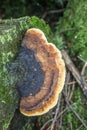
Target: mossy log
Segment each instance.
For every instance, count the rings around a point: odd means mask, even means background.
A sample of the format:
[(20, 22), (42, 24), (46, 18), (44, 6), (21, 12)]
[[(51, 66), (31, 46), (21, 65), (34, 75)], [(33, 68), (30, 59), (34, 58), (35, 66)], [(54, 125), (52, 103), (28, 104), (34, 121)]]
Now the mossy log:
[(51, 39), (51, 43), (53, 41), (52, 36), (53, 35), (49, 27), (44, 21), (37, 18), (38, 17), (32, 16), (34, 17), (26, 17), (15, 19), (4, 20), (0, 20), (0, 130), (7, 130), (12, 119), (14, 115), (15, 110), (18, 108), (18, 103), (19, 101), (17, 92), (14, 84), (12, 80), (11, 82), (11, 77), (9, 77), (6, 67), (6, 65), (9, 61), (10, 62), (14, 61), (14, 58), (16, 54), (18, 51), (19, 47), (21, 43), (22, 38), (26, 30), (33, 27), (34, 28), (38, 28), (42, 30), (45, 34), (49, 42), (49, 39)]

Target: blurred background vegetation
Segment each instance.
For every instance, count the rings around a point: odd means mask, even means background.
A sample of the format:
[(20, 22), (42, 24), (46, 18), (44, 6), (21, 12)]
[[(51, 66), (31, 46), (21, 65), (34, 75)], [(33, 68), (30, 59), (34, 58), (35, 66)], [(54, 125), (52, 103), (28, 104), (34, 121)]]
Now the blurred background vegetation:
[(33, 15), (37, 16), (41, 18), (43, 18), (49, 23), (53, 25), (54, 25), (55, 21), (57, 21), (59, 19), (59, 15), (60, 16), (64, 13), (62, 13), (66, 5), (68, 0), (14, 0), (16, 1), (12, 0), (6, 0), (4, 1), (0, 1), (0, 18), (16, 18), (26, 16), (33, 16)]

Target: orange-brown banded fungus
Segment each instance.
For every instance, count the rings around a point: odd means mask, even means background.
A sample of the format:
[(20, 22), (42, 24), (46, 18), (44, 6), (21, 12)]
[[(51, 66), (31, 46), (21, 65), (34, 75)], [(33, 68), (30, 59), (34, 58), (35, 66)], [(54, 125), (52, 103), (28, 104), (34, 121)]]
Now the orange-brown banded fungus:
[(22, 47), (19, 55), (25, 64), (24, 67), (30, 71), (25, 72), (27, 73), (23, 80), (23, 81), (17, 83), (16, 86), (20, 95), (21, 98), (20, 103), (20, 112), (27, 116), (32, 116), (41, 115), (47, 112), (57, 104), (59, 93), (60, 93), (63, 87), (65, 79), (65, 65), (61, 55), (61, 53), (52, 43), (48, 43), (46, 38), (44, 34), (41, 30), (33, 28), (31, 29), (30, 29), (26, 32), (21, 45)]

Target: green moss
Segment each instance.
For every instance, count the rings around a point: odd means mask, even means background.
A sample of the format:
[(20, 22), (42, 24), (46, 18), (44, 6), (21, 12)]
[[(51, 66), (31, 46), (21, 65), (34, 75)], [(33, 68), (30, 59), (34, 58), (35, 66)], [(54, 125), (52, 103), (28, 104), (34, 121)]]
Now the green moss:
[[(57, 29), (56, 33), (61, 34), (65, 42), (66, 47), (71, 55), (74, 56), (80, 56), (85, 60), (87, 60), (87, 27), (87, 0), (70, 0), (68, 3), (68, 5), (64, 13), (64, 15), (60, 20), (57, 25)], [(72, 100), (71, 98), (70, 102), (72, 106), (72, 107), (81, 118), (84, 122), (86, 125), (87, 123), (87, 105), (86, 100), (84, 103), (83, 100), (85, 100), (84, 96), (81, 91), (79, 86), (75, 86), (75, 89), (73, 93)], [(67, 111), (65, 114), (64, 114), (62, 123), (63, 122), (61, 130), (70, 130), (71, 128), (70, 124), (71, 126), (72, 124), (72, 129), (75, 130), (82, 124), (69, 107)], [(81, 130), (85, 130), (87, 129), (83, 126), (82, 126)]]
[[(13, 81), (11, 81), (12, 79), (8, 73), (6, 67), (7, 62), (13, 62), (15, 58), (15, 56), (19, 49), (19, 47), (21, 43), (22, 38), (26, 30), (33, 27), (34, 28), (38, 28), (42, 30), (45, 34), (49, 42), (51, 42), (56, 41), (54, 37), (54, 35), (51, 30), (49, 26), (42, 20), (34, 16), (32, 17), (25, 17), (17, 19), (4, 20), (0, 20), (0, 28), (2, 28), (2, 30), (0, 30), (0, 130), (7, 130), (8, 127), (10, 122), (13, 117), (15, 111), (18, 106), (18, 96), (16, 90), (14, 86), (15, 86)], [(25, 125), (27, 126), (23, 128), (25, 129), (26, 127), (27, 129), (29, 128), (30, 130), (30, 125)]]
[(50, 41), (54, 38), (50, 37), (53, 35), (52, 34), (51, 30), (49, 26), (46, 26), (46, 24), (44, 20), (40, 20), (36, 17), (34, 15), (31, 19), (31, 27), (33, 27), (41, 29), (45, 34), (49, 42), (50, 39)]
[(84, 0), (84, 3), (83, 0), (71, 0), (73, 1), (69, 1), (66, 11), (65, 10), (64, 15), (58, 23), (57, 30), (57, 32), (62, 32), (63, 36), (65, 40), (68, 44), (68, 47), (71, 53), (72, 54), (78, 56), (78, 55), (82, 56), (83, 59), (87, 60), (87, 0)]
[(34, 123), (32, 122), (31, 124), (28, 120), (26, 124), (24, 125), (26, 126), (23, 126), (22, 130), (33, 130), (34, 128)]
[(53, 43), (55, 43), (56, 47), (61, 50), (62, 49), (64, 48), (64, 44), (63, 39), (59, 34), (58, 32), (54, 33), (54, 34), (53, 38), (54, 36)]
[[(73, 94), (72, 98), (71, 101), (72, 99), (72, 104), (71, 104), (74, 111), (76, 111), (77, 115), (78, 114), (85, 124), (87, 123), (87, 113), (86, 115), (87, 111), (87, 106), (86, 102), (87, 101), (83, 102), (84, 98), (84, 94), (83, 96), (82, 92), (78, 86), (74, 91)], [(75, 130), (81, 125), (81, 122), (80, 121), (69, 107), (67, 111), (64, 115), (63, 118), (63, 124), (61, 130), (65, 130), (63, 129), (70, 130), (71, 129), (70, 126), (71, 122), (72, 124), (72, 129)], [(87, 130), (86, 129), (83, 125), (81, 129), (83, 130)]]

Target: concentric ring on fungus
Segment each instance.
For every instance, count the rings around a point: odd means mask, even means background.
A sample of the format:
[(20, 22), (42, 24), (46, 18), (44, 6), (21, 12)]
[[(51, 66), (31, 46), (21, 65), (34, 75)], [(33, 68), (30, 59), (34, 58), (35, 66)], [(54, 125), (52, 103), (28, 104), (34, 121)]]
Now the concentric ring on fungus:
[[(52, 43), (48, 43), (46, 38), (44, 34), (41, 30), (34, 28), (30, 28), (25, 34), (24, 38), (23, 38), (21, 46), (28, 49), (27, 50), (33, 51), (31, 52), (34, 53), (30, 56), (36, 60), (33, 67), (33, 64), (31, 65), (32, 69), (31, 71), (36, 74), (33, 74), (32, 79), (31, 76), (32, 75), (30, 72), (29, 78), (29, 82), (28, 91), (26, 86), (24, 83), (27, 94), (28, 95), (24, 94), (26, 95), (21, 94), (20, 107), (20, 112), (27, 116), (32, 116), (41, 115), (47, 112), (57, 104), (59, 94), (62, 90), (64, 85), (65, 77), (65, 65), (61, 55), (61, 53)], [(39, 82), (39, 85), (36, 83)], [(38, 68), (39, 66), (39, 70)], [(36, 79), (35, 77), (36, 75)], [(40, 83), (41, 81), (41, 85)], [(34, 79), (36, 80), (33, 80)]]

